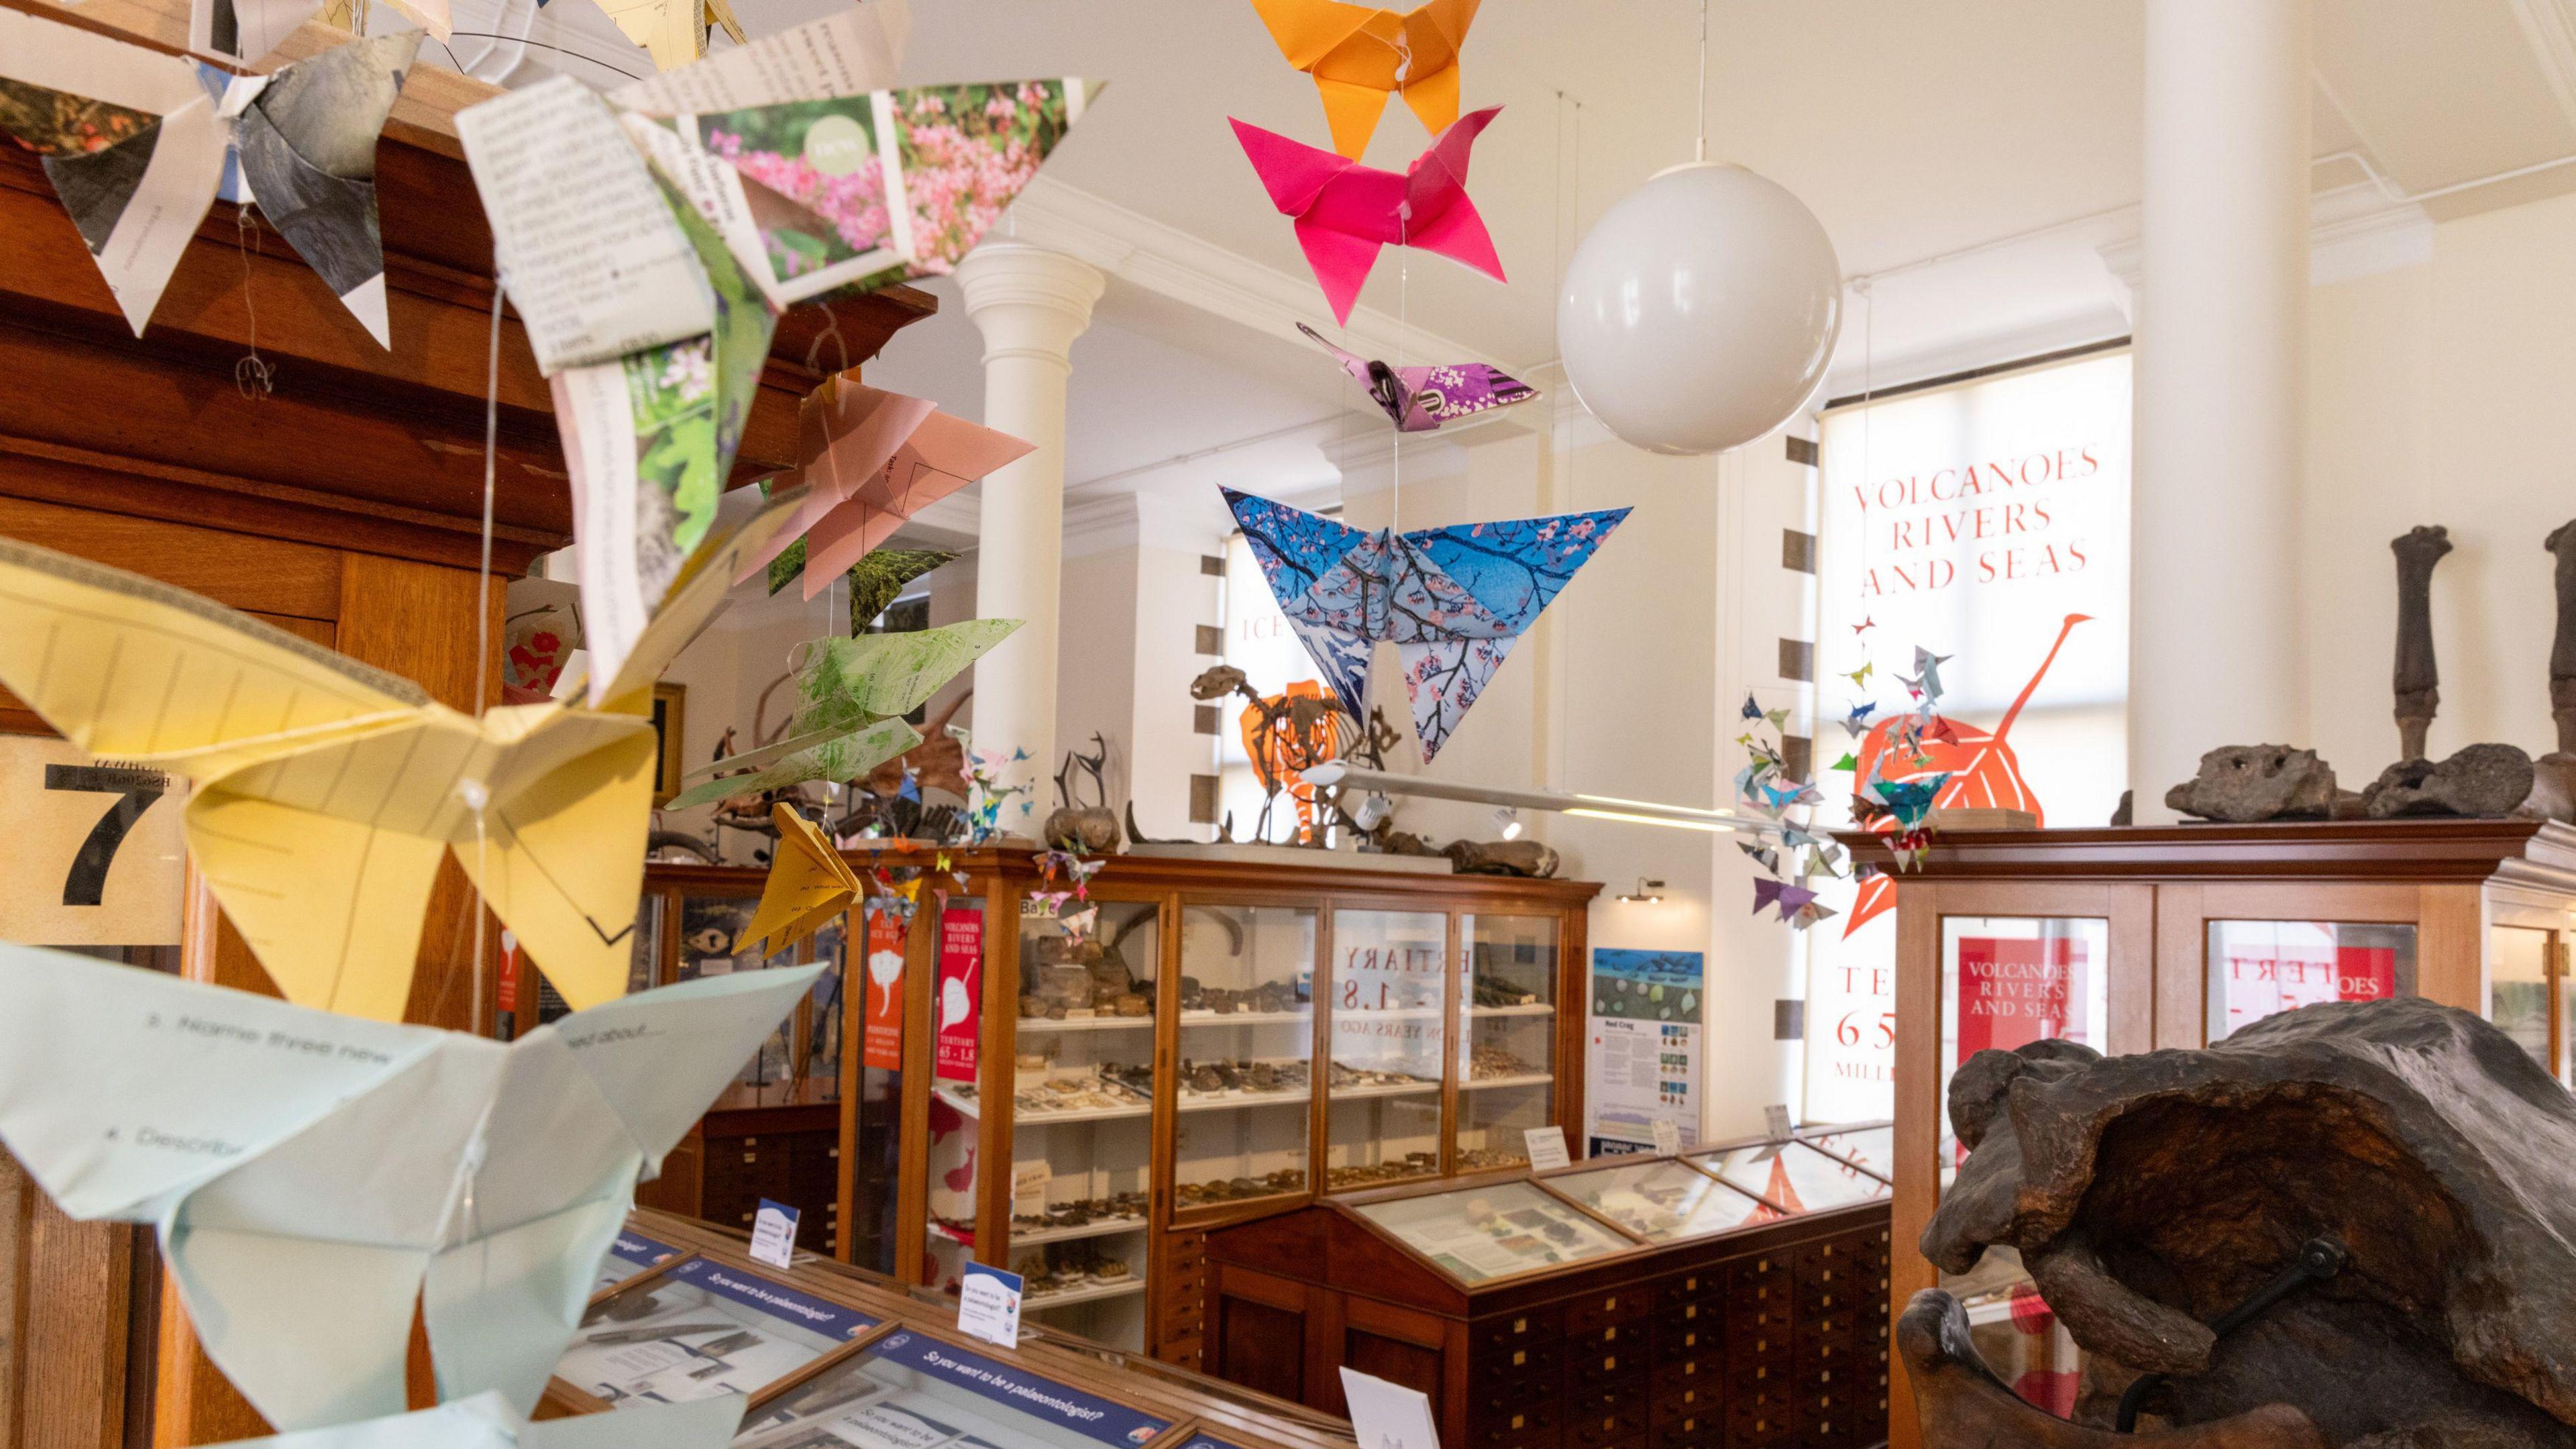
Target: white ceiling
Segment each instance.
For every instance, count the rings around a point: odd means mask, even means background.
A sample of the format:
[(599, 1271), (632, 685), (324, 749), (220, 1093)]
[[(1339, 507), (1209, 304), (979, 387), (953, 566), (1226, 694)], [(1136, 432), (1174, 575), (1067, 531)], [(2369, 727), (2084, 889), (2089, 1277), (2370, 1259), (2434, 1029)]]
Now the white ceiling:
[[(2139, 183), (2142, 0), (1715, 0), (1708, 80), (1709, 154), (1751, 166), (1800, 195), (1832, 236), (1846, 277), (1881, 276), (1853, 299), (1832, 390), (1967, 360), (1992, 361), (2123, 330), (2122, 298), (2099, 253), (2133, 231)], [(1469, 189), (1494, 234), (1511, 283), (1499, 285), (1433, 256), (1386, 252), (1361, 299), (1364, 308), (1524, 372), (1553, 359), (1553, 280), (1583, 229), (1611, 203), (1692, 150), (1698, 8), (1693, 0), (1486, 0), (1464, 52), (1463, 104), (1506, 108), (1477, 144)], [(1321, 145), (1328, 134), (1311, 81), (1287, 67), (1244, 0), (915, 0), (907, 83), (1078, 73), (1109, 87), (1047, 167), (1049, 180), (1258, 269), (1326, 321), (1286, 219), (1272, 209), (1225, 122), (1230, 115)], [(2433, 190), (2576, 152), (2576, 0), (2317, 0), (2315, 137), (2321, 190), (2380, 176), (2412, 193)], [(1225, 474), (1288, 491), (1330, 484), (1354, 399), (1336, 370), (1278, 319), (1251, 331), (1115, 277), (1093, 328), (1074, 348), (1067, 474), (1077, 493), (1204, 484), (1210, 465), (1154, 466), (1216, 450)], [(980, 415), (980, 343), (951, 286), (938, 282), (942, 313), (899, 336), (871, 379)], [(2571, 167), (2428, 201), (2437, 218), (2576, 185)], [(1429, 139), (1402, 105), (1390, 105), (1366, 160), (1401, 168)], [(847, 0), (734, 0), (756, 34), (828, 13)], [(548, 23), (587, 6), (551, 4)]]

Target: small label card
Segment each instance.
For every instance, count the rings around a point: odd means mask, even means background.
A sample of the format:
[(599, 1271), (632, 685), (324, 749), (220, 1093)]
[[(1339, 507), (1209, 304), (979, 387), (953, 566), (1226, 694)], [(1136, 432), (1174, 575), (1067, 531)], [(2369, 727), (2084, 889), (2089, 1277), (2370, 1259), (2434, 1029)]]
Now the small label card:
[(1348, 1410), (1359, 1449), (1439, 1449), (1429, 1398), (1417, 1391), (1343, 1367), (1339, 1370), (1344, 1388)]
[(1680, 1150), (1680, 1135), (1678, 1126), (1670, 1121), (1658, 1120), (1652, 1123), (1655, 1153), (1660, 1156), (1676, 1156)]
[(1779, 1156), (1786, 1149), (1787, 1141), (1793, 1130), (1789, 1107), (1784, 1104), (1772, 1104), (1765, 1107), (1766, 1135), (1773, 1140), (1754, 1156), (1753, 1162), (1767, 1162)]
[(792, 1267), (792, 1258), (800, 1215), (800, 1210), (762, 1198), (758, 1205), (750, 1247), (750, 1256), (756, 1261), (784, 1269)]
[(969, 1264), (962, 1275), (957, 1323), (962, 1333), (1004, 1347), (1017, 1347), (1024, 1276), (986, 1265)]
[(1541, 1171), (1569, 1166), (1571, 1161), (1567, 1139), (1563, 1129), (1557, 1126), (1541, 1126), (1525, 1129), (1526, 1148), (1532, 1171)]

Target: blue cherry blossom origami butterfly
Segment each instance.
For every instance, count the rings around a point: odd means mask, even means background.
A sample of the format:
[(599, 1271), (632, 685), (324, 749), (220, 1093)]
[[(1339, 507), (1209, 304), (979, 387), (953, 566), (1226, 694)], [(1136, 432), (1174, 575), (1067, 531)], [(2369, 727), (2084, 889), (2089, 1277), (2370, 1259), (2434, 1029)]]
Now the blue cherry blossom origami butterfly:
[(1626, 508), (1534, 519), (1511, 520), (1408, 532), (1367, 531), (1227, 488), (1224, 494), (1284, 614), (1329, 686), (1354, 716), (1366, 717), (1371, 651), (1377, 641), (1395, 642), (1426, 762), (1436, 755), (1499, 667), (1510, 648), (1626, 516)]

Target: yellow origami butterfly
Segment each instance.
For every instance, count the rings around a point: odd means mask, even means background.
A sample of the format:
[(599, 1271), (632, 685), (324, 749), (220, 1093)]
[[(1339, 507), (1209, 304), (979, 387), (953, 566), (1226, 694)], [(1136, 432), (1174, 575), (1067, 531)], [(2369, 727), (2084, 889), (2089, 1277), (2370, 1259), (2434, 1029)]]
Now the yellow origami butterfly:
[(568, 1003), (580, 1010), (624, 993), (640, 892), (657, 743), (647, 716), (653, 679), (721, 605), (740, 553), (783, 523), (793, 497), (784, 497), (694, 553), (597, 710), (554, 703), (495, 708), (478, 717), (437, 704), (418, 686), (195, 595), (134, 574), (0, 539), (0, 681), (85, 752), (186, 775), (195, 785), (183, 816), (189, 847), (213, 894), (286, 997), (299, 1005), (388, 1021), (403, 1016), (434, 873), (449, 851)]
[(783, 801), (772, 806), (772, 818), (781, 835), (755, 914), (734, 945), (737, 956), (757, 950), (764, 957), (778, 953), (807, 937), (847, 909), (863, 890), (858, 878), (823, 831)]

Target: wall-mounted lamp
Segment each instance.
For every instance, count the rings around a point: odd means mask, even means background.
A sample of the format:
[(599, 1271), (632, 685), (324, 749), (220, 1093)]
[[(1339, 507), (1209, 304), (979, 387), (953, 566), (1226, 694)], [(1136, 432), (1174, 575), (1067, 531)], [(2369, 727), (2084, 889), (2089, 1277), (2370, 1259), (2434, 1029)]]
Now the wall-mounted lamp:
[(1518, 839), (1523, 828), (1517, 809), (1509, 806), (1498, 806), (1493, 813), (1493, 821), (1502, 839), (1508, 841)]
[(1664, 899), (1663, 892), (1666, 883), (1662, 880), (1640, 877), (1635, 891), (1618, 895), (1616, 899), (1623, 902), (1648, 903), (1660, 902)]

